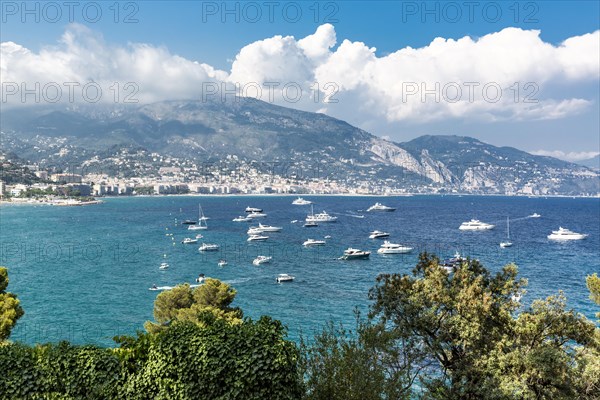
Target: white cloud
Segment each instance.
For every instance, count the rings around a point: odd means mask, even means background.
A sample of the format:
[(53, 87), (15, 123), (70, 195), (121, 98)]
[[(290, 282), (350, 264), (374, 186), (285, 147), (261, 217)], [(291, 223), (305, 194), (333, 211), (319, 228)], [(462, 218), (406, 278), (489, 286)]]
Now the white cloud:
[(534, 151), (530, 151), (531, 154), (543, 156), (549, 156), (568, 161), (575, 162), (590, 159), (600, 154), (600, 152), (595, 151), (571, 152), (566, 152), (559, 150), (554, 150), (550, 151), (546, 150), (536, 150)]
[[(145, 102), (167, 99), (200, 98), (204, 82), (222, 82), (263, 86), (261, 92), (250, 90), (245, 95), (260, 95), (261, 100), (269, 101), (269, 90), (264, 82), (276, 82), (274, 102), (281, 105), (313, 111), (325, 112), (359, 126), (372, 126), (376, 123), (404, 122), (418, 123), (455, 119), (487, 121), (556, 119), (574, 115), (590, 108), (593, 100), (584, 98), (576, 88), (589, 83), (597, 86), (600, 75), (600, 31), (569, 38), (559, 45), (543, 42), (539, 31), (509, 28), (477, 38), (465, 37), (456, 40), (436, 38), (427, 46), (418, 49), (406, 47), (381, 57), (377, 56), (376, 49), (364, 43), (344, 40), (336, 48), (337, 38), (333, 25), (326, 24), (319, 27), (314, 34), (298, 40), (292, 36), (276, 36), (248, 44), (236, 55), (229, 72), (217, 70), (208, 65), (171, 54), (167, 48), (139, 43), (117, 46), (107, 44), (101, 36), (80, 25), (70, 25), (58, 45), (45, 47), (38, 54), (11, 42), (2, 43), (0, 61), (2, 83), (13, 82), (32, 84), (36, 82), (98, 82), (106, 91), (113, 82), (135, 82), (139, 88), (138, 100)], [(302, 89), (301, 99), (281, 97), (281, 87), (287, 84)], [(530, 96), (531, 102), (524, 102), (525, 96)], [(553, 97), (546, 93), (559, 93)]]

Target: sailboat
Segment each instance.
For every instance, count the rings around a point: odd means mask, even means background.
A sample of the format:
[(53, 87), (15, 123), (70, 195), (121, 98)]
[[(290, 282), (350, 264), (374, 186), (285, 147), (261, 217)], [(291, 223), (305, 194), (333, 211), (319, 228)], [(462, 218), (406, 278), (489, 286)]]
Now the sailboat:
[(206, 222), (208, 218), (204, 216), (202, 208), (200, 204), (199, 205), (199, 216), (198, 225), (190, 225), (188, 226), (188, 230), (204, 230), (208, 229), (207, 222)]
[(509, 220), (509, 217), (507, 217), (507, 238), (506, 240), (501, 242), (500, 245), (501, 248), (511, 247), (513, 244), (510, 240)]

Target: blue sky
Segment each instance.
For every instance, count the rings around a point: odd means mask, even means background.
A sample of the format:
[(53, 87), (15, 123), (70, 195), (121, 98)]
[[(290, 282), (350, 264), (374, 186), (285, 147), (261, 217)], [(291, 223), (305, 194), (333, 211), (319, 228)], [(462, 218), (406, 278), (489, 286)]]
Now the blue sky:
[[(77, 2), (72, 11), (62, 2), (49, 3), (29, 2), (24, 11), (23, 2), (6, 2), (2, 3), (1, 42), (13, 42), (39, 56), (31, 62), (47, 62), (42, 53), (56, 51), (51, 57), (73, 60), (60, 38), (76, 23), (90, 30), (74, 29), (78, 49), (86, 48), (87, 57), (100, 49), (131, 49), (132, 43), (143, 44), (166, 51), (165, 59), (177, 56), (187, 60), (205, 64), (228, 75), (214, 75), (210, 79), (237, 79), (243, 82), (274, 76), (281, 81), (302, 79), (318, 81), (317, 76), (335, 77), (339, 88), (338, 104), (321, 104), (317, 107), (305, 102), (279, 104), (328, 114), (348, 121), (375, 134), (399, 141), (408, 140), (421, 134), (461, 134), (474, 136), (495, 145), (508, 145), (532, 151), (579, 153), (600, 151), (599, 92), (598, 75), (581, 52), (600, 52), (591, 38), (586, 44), (539, 57), (538, 67), (528, 66), (513, 71), (512, 65), (517, 65), (530, 56), (526, 50), (501, 69), (490, 68), (488, 75), (480, 73), (482, 67), (462, 68), (440, 80), (442, 87), (452, 77), (461, 82), (486, 77), (489, 81), (516, 82), (521, 95), (527, 92), (524, 84), (536, 83), (535, 97), (545, 103), (536, 110), (524, 109), (510, 105), (478, 108), (486, 118), (477, 118), (477, 110), (466, 112), (459, 107), (410, 105), (413, 115), (397, 107), (381, 113), (375, 112), (384, 101), (398, 101), (389, 91), (397, 90), (397, 80), (416, 76), (430, 83), (432, 74), (421, 78), (417, 73), (396, 74), (406, 63), (406, 58), (397, 61), (391, 54), (408, 47), (415, 49), (428, 47), (436, 37), (457, 40), (468, 36), (475, 42), (488, 35), (502, 46), (513, 46), (531, 40), (531, 58), (547, 51), (548, 46), (560, 47), (566, 39), (592, 34), (599, 29), (600, 1), (565, 2), (555, 1), (531, 2), (403, 2), (399, 1), (289, 2), (195, 2), (191, 1), (99, 2)], [(431, 64), (411, 65), (412, 69), (427, 69), (434, 64), (442, 71), (452, 70), (454, 63), (485, 65), (487, 51), (482, 42), (472, 50), (456, 51), (452, 43), (440, 43), (440, 52), (421, 52), (420, 62), (431, 56)], [(315, 56), (308, 57), (310, 66), (295, 64), (298, 58), (285, 46), (298, 47), (297, 41), (315, 33), (319, 27), (328, 23), (333, 29), (322, 29), (320, 37), (325, 40), (335, 37), (335, 43), (324, 56), (314, 47)], [(248, 47), (246, 53), (239, 53), (243, 48), (277, 35), (293, 36), (296, 42), (282, 41)], [(15, 58), (6, 57), (7, 50), (3, 48), (5, 81), (16, 69)], [(365, 77), (375, 73), (389, 75), (377, 86), (369, 87)], [(106, 71), (96, 71), (96, 64), (85, 79), (110, 80)], [(539, 39), (519, 31), (502, 31), (506, 28), (519, 28), (523, 31), (540, 30)], [(345, 52), (338, 51), (345, 39), (356, 45)], [(273, 63), (267, 64), (273, 47), (285, 49), (273, 56)], [(550, 74), (542, 70), (552, 68), (559, 61), (565, 65)], [(338, 71), (345, 62), (357, 71)], [(101, 43), (90, 45), (86, 35)], [(362, 76), (358, 81), (351, 80), (354, 72)], [(359, 64), (364, 62), (374, 67), (361, 69)], [(448, 58), (447, 51), (455, 51), (456, 58)], [(262, 75), (251, 68), (270, 71)], [(338, 59), (324, 60), (337, 52)], [(371, 58), (367, 57), (369, 48), (375, 48)], [(158, 56), (146, 62), (161, 62)], [(509, 84), (501, 83), (505, 93)], [(553, 117), (540, 116), (545, 112)], [(277, 77), (277, 70), (285, 70)]]

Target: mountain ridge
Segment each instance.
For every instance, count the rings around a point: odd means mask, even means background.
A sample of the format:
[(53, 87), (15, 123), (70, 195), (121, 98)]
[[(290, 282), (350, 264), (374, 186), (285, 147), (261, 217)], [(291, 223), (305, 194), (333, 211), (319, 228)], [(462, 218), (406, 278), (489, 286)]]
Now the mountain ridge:
[(289, 163), (305, 168), (327, 168), (333, 171), (328, 178), (354, 183), (373, 181), (374, 186), (396, 186), (408, 189), (427, 188), (432, 190), (491, 193), (519, 193), (578, 194), (599, 192), (597, 173), (583, 166), (549, 157), (538, 156), (510, 147), (495, 147), (472, 137), (453, 135), (425, 135), (400, 143), (386, 140), (333, 117), (274, 105), (251, 98), (239, 98), (227, 103), (216, 101), (167, 101), (141, 105), (33, 109), (4, 112), (2, 134), (6, 149), (34, 162), (49, 163), (65, 162), (88, 163), (95, 158), (108, 158), (108, 151), (119, 147), (144, 149), (148, 152), (199, 163), (218, 162), (234, 157), (245, 162), (262, 161)]

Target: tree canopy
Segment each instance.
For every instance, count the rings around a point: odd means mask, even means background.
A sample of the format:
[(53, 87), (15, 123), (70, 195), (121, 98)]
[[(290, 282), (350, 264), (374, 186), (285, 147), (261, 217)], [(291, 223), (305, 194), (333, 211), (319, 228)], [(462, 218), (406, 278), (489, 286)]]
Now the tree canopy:
[(24, 315), (24, 312), (16, 295), (6, 291), (9, 281), (7, 268), (3, 267), (0, 267), (0, 342), (7, 340), (9, 338), (11, 331), (18, 319)]

